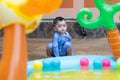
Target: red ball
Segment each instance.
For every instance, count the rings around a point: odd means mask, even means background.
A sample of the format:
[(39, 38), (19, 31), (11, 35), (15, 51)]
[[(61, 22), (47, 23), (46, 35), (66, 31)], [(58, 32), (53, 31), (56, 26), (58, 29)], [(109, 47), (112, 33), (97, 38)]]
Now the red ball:
[(83, 67), (85, 67), (89, 65), (89, 60), (86, 58), (82, 58), (80, 61), (80, 65)]

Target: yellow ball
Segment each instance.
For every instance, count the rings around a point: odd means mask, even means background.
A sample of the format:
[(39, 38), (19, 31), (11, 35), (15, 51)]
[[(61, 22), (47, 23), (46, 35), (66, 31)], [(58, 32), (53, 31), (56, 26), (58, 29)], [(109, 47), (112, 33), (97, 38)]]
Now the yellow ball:
[(42, 62), (38, 60), (36, 60), (35, 62), (34, 60), (33, 66), (35, 70), (41, 70), (43, 65), (42, 66)]

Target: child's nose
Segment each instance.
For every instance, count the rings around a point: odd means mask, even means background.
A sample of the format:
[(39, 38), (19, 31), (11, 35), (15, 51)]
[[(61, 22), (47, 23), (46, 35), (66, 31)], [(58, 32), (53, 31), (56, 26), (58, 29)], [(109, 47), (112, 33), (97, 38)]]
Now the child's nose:
[(63, 25), (62, 28), (63, 29), (64, 29)]

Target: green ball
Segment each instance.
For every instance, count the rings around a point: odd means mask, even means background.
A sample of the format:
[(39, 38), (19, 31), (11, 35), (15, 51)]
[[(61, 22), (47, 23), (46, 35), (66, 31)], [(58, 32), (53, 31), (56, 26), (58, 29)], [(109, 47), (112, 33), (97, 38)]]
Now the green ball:
[(119, 57), (116, 61), (116, 66), (117, 70), (120, 70), (120, 59)]

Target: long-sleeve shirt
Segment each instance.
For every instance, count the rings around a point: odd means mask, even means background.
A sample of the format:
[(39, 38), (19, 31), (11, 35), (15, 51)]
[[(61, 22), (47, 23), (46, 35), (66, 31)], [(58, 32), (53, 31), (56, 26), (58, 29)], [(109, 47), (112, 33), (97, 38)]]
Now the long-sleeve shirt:
[(56, 57), (58, 57), (64, 54), (61, 53), (61, 51), (63, 48), (64, 43), (66, 42), (70, 42), (70, 44), (72, 44), (71, 37), (67, 31), (64, 36), (58, 32), (54, 32), (54, 34), (52, 40), (52, 46), (53, 52)]

